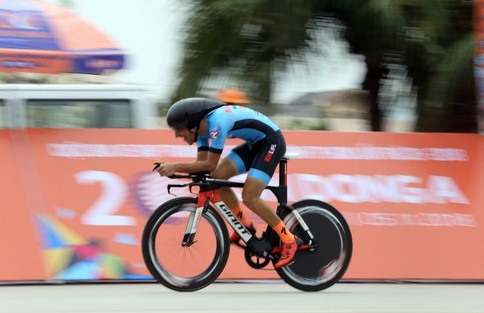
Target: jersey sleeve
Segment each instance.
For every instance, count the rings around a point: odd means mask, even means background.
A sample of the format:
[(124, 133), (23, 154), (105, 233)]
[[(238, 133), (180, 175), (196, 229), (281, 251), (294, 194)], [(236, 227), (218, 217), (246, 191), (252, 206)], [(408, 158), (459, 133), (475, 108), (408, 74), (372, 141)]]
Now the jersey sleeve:
[(217, 115), (215, 114), (210, 116), (211, 120), (209, 130), (209, 137), (211, 140), (209, 151), (213, 153), (221, 154), (225, 145), (225, 143), (228, 134), (231, 129), (230, 120), (225, 118), (219, 114)]
[(202, 137), (199, 137), (197, 140), (197, 151), (208, 151), (209, 149), (209, 141), (208, 137), (204, 137), (206, 136)]

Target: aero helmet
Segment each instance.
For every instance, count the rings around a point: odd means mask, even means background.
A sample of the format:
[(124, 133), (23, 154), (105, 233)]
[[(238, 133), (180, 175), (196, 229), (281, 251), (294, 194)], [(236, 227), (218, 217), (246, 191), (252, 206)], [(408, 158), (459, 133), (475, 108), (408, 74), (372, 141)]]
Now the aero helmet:
[(185, 129), (191, 129), (198, 126), (203, 118), (211, 111), (217, 108), (225, 105), (224, 103), (214, 100), (203, 98), (188, 98), (175, 102), (169, 109), (166, 116), (166, 120), (169, 127), (176, 130)]

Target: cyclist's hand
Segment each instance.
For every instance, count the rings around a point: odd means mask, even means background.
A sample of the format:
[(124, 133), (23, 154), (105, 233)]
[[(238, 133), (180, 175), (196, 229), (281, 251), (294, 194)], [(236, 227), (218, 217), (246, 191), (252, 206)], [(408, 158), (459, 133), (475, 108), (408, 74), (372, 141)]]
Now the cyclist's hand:
[(161, 176), (170, 176), (174, 174), (175, 174), (175, 168), (173, 164), (171, 163), (166, 163), (156, 162), (159, 163), (159, 166), (154, 168), (153, 170), (158, 172), (160, 175)]
[(162, 162), (154, 162), (153, 164), (154, 166), (152, 170), (152, 171), (156, 171), (160, 166), (160, 165), (164, 163)]

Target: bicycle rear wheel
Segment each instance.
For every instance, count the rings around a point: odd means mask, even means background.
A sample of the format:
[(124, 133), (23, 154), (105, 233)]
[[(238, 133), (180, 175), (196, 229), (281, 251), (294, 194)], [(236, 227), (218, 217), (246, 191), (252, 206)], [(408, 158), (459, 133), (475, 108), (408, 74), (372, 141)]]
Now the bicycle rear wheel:
[[(348, 225), (343, 216), (333, 207), (325, 202), (314, 200), (302, 200), (291, 205), (300, 215), (308, 226), (314, 237), (315, 248), (314, 251), (308, 250), (302, 250), (298, 251), (292, 264), (275, 270), (284, 281), (295, 288), (306, 291), (319, 291), (330, 287), (339, 281), (347, 270), (351, 259), (353, 246), (351, 233)], [(302, 228), (293, 214), (287, 213), (282, 217), (287, 227), (297, 236), (306, 241), (307, 236), (305, 232)]]
[(159, 206), (153, 213), (145, 225), (142, 241), (142, 250), (145, 263), (150, 272), (158, 282), (171, 289), (178, 291), (196, 291), (209, 285), (220, 275), (226, 264), (229, 254), (228, 232), (225, 223), (214, 209), (209, 207), (201, 216), (194, 243), (190, 245), (182, 244), (190, 217), (196, 212), (196, 198), (183, 197), (170, 200)]

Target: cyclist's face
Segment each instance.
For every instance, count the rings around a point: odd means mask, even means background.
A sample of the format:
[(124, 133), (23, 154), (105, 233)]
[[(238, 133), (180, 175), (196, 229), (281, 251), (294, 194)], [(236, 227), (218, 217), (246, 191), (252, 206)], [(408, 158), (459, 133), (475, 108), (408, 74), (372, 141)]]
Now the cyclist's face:
[(195, 130), (191, 130), (186, 128), (185, 129), (177, 130), (175, 130), (175, 134), (176, 138), (183, 138), (185, 142), (189, 145), (191, 145), (194, 143), (195, 139)]

